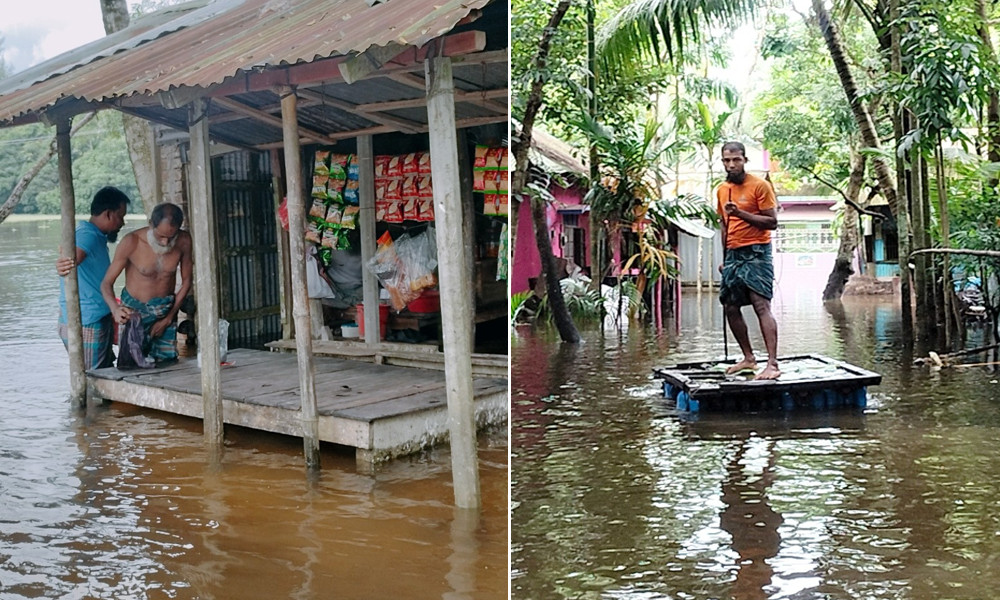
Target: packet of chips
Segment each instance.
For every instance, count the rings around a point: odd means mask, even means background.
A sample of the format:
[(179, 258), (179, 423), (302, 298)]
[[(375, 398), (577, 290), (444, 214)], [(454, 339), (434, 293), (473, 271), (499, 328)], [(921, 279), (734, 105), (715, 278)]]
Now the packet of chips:
[(311, 194), (312, 198), (326, 198), (327, 192), (327, 186), (328, 176), (324, 175), (313, 175), (313, 184)]
[(314, 168), (313, 173), (316, 175), (329, 176), (329, 170), (327, 163), (330, 153), (329, 151), (317, 151), (314, 156)]
[(313, 218), (309, 218), (307, 221), (305, 235), (305, 239), (316, 244), (320, 244), (322, 235), (320, 223), (323, 221)]
[(314, 198), (308, 214), (308, 216), (320, 219), (324, 219), (326, 214), (327, 208), (326, 202), (320, 198)]
[(355, 229), (357, 225), (357, 219), (359, 214), (360, 208), (356, 206), (345, 206), (340, 224), (343, 229)]

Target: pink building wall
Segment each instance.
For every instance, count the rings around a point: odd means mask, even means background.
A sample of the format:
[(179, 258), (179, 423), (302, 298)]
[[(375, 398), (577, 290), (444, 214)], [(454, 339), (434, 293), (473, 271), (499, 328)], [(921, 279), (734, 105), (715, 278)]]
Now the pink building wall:
[(530, 202), (524, 201), (518, 204), (518, 221), (511, 273), (511, 293), (518, 293), (529, 289), (528, 279), (535, 276), (540, 272), (541, 262), (535, 242), (532, 220)]
[[(541, 271), (541, 262), (535, 240), (530, 205), (528, 201), (520, 203), (518, 210), (518, 220), (517, 233), (514, 250), (514, 257), (511, 273), (511, 294), (530, 290), (529, 279), (537, 277)], [(548, 226), (548, 235), (553, 252), (556, 257), (562, 257), (562, 248), (560, 243), (564, 230), (561, 216), (558, 211), (562, 208), (581, 206), (583, 191), (577, 188), (563, 188), (555, 186), (550, 190), (556, 202), (546, 205), (546, 222)], [(589, 245), (589, 224), (586, 212), (579, 217), (579, 226), (584, 229), (585, 242)]]

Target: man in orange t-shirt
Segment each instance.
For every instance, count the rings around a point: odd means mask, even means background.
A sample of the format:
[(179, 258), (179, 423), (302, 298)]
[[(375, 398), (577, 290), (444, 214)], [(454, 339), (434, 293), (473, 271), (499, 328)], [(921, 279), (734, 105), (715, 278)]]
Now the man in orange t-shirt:
[(774, 276), (770, 242), (771, 230), (777, 229), (777, 204), (774, 192), (769, 182), (745, 171), (746, 157), (744, 144), (737, 142), (727, 142), (722, 147), (722, 159), (728, 178), (717, 190), (717, 210), (722, 219), (722, 239), (724, 251), (724, 263), (720, 268), (722, 273), (720, 296), (726, 318), (743, 354), (743, 359), (728, 369), (727, 374), (756, 368), (756, 359), (750, 344), (746, 323), (740, 307), (750, 304), (757, 315), (768, 356), (766, 367), (754, 377), (759, 380), (777, 379), (780, 375), (777, 359), (777, 325), (770, 308)]

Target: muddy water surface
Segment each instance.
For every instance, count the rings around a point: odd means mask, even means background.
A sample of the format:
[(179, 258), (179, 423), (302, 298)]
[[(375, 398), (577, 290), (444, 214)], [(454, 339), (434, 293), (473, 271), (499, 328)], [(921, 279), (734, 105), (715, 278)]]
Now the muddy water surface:
[[(995, 598), (1000, 552), (1000, 375), (985, 368), (935, 371), (911, 364), (915, 353), (899, 340), (899, 310), (892, 298), (846, 298), (842, 304), (823, 307), (817, 291), (797, 289), (786, 281), (773, 304), (781, 332), (780, 353), (822, 353), (883, 373), (883, 383), (871, 390), (868, 410), (770, 415), (678, 414), (650, 375), (654, 366), (725, 355), (720, 309), (714, 296), (685, 295), (679, 327), (602, 334), (591, 327), (579, 348), (559, 346), (550, 332), (521, 330), (513, 337), (512, 443), (512, 585), (514, 598), (763, 599), (886, 599)], [(757, 334), (756, 319), (749, 317), (750, 330)]]
[(84, 412), (69, 407), (66, 354), (56, 334), (58, 284), (52, 268), (59, 234), (58, 222), (0, 224), (0, 592), (1, 599), (44, 598), (312, 599), (317, 598), (506, 598), (508, 585), (507, 474), (507, 431), (481, 436), (479, 450), (483, 511), (472, 515), (453, 509), (449, 451), (441, 448), (390, 464), (373, 477), (355, 473), (353, 458), (324, 447), (322, 473), (314, 483), (306, 480), (300, 440), (227, 428), (227, 447), (221, 469), (211, 469), (203, 446), (200, 422), (119, 404), (91, 406)]

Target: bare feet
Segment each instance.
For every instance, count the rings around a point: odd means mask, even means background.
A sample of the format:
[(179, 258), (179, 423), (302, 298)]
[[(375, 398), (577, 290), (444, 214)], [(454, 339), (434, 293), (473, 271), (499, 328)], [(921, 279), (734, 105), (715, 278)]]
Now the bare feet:
[(743, 360), (732, 366), (726, 369), (726, 374), (734, 374), (746, 370), (755, 370), (756, 366), (756, 362), (752, 359), (744, 358)]
[(773, 380), (778, 379), (781, 374), (777, 364), (768, 363), (764, 370), (755, 376), (754, 380)]

